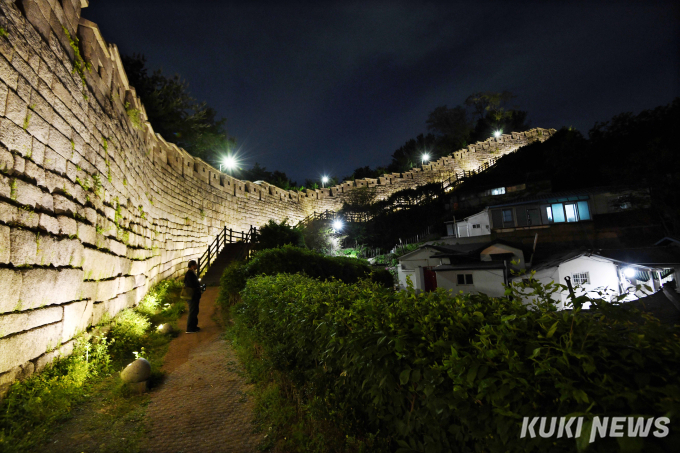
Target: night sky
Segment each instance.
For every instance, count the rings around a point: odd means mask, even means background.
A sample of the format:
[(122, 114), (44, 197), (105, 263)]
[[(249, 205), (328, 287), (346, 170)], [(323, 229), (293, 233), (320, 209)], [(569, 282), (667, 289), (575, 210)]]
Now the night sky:
[(349, 175), (355, 167), (389, 164), (393, 152), (409, 139), (425, 131), (427, 114), (439, 105), (458, 106), (473, 92), (509, 90), (517, 95), (516, 106), (528, 112), (532, 126), (555, 128), (571, 125), (586, 134), (593, 124), (625, 111), (635, 112), (667, 103), (680, 94), (680, 9), (671, 1), (567, 1), (373, 2), (258, 2), (143, 0), (91, 0), (91, 6), (83, 10), (82, 16), (98, 24), (106, 41), (117, 44), (122, 54), (144, 53), (150, 69), (162, 68), (167, 75), (178, 73), (188, 81), (192, 95), (214, 107), (227, 121), (228, 133), (235, 137), (247, 167), (257, 161), (269, 170), (281, 170), (300, 183), (323, 174)]

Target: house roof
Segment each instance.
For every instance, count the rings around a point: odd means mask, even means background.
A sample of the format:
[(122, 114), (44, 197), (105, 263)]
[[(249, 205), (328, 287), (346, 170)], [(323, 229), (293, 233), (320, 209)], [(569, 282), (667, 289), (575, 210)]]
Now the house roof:
[(450, 224), (466, 222), (469, 219), (473, 217), (477, 216), (481, 214), (488, 213), (489, 207), (486, 207), (481, 211), (466, 217), (461, 220), (453, 220), (444, 222), (444, 224)]
[(595, 251), (594, 254), (615, 260), (623, 263), (652, 266), (676, 265), (680, 264), (680, 250), (674, 247), (665, 246), (654, 246), (650, 247), (627, 248), (613, 249), (603, 249)]
[(506, 203), (488, 206), (488, 208), (495, 208), (525, 204), (540, 202), (543, 203), (548, 203), (570, 201), (587, 200), (591, 194), (610, 192), (623, 192), (633, 190), (629, 187), (625, 188), (618, 186), (604, 186), (606, 187), (601, 187), (568, 191), (546, 193), (529, 197), (522, 197)]
[(654, 267), (670, 267), (680, 264), (680, 251), (677, 247), (667, 246), (653, 246), (649, 247), (608, 249), (588, 249), (584, 247), (555, 254), (542, 259), (531, 268), (537, 271), (548, 268), (554, 267), (582, 256), (594, 256), (625, 264)]
[(473, 270), (496, 269), (505, 269), (506, 267), (504, 262), (500, 261), (480, 261), (478, 262), (465, 263), (446, 265), (442, 265), (438, 266), (433, 269), (436, 272), (444, 271), (463, 270)]
[(671, 236), (667, 236), (655, 243), (655, 245), (660, 246), (672, 245), (676, 246), (680, 246), (680, 238), (675, 237)]
[(478, 258), (482, 251), (489, 247), (498, 244), (508, 246), (520, 250), (526, 254), (525, 247), (521, 244), (507, 241), (499, 239), (480, 244), (478, 243), (464, 244), (460, 244), (453, 246), (448, 246), (448, 250), (444, 250), (440, 253), (432, 256), (433, 258), (446, 257), (474, 257)]

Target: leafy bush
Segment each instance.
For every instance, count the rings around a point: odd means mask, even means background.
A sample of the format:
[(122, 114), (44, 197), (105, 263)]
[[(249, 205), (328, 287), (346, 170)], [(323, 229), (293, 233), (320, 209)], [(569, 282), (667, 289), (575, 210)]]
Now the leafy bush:
[[(484, 295), (452, 294), (440, 289), (432, 293), (393, 292), (365, 280), (352, 285), (336, 281), (321, 282), (302, 275), (276, 275), (250, 279), (242, 293), (243, 303), (238, 306), (236, 342), (250, 342), (271, 375), (277, 373), (297, 389), (296, 398), (323, 403), (325, 409), (316, 416), (331, 420), (349, 434), (364, 438), (377, 435), (391, 451), (445, 452), (570, 451), (588, 446), (589, 422), (585, 423), (581, 439), (520, 438), (522, 417), (582, 415), (590, 420), (594, 416), (668, 416), (673, 420), (680, 408), (680, 344), (678, 331), (665, 328), (654, 319), (598, 299), (586, 299), (593, 305), (587, 313), (580, 308), (584, 295), (570, 311), (556, 311), (550, 297), (558, 288), (554, 285), (542, 286), (533, 279), (507, 290), (507, 297), (493, 298)], [(672, 431), (668, 438), (606, 438), (589, 445), (589, 451), (629, 451), (634, 447), (648, 451), (669, 451), (679, 435)], [(522, 298), (533, 297), (534, 305), (524, 305)]]
[(233, 301), (240, 291), (245, 288), (247, 279), (260, 275), (275, 275), (281, 273), (293, 274), (303, 273), (313, 278), (324, 280), (335, 278), (347, 283), (354, 283), (363, 278), (368, 278), (371, 274), (371, 268), (365, 261), (346, 257), (328, 257), (310, 250), (287, 245), (279, 248), (264, 250), (256, 253), (248, 263), (240, 262), (232, 263), (225, 271), (220, 279), (221, 291), (218, 302), (225, 304)]
[(371, 276), (371, 281), (385, 287), (390, 288), (394, 286), (395, 280), (393, 274), (389, 270), (385, 269), (380, 269), (378, 270), (374, 270)]
[(290, 245), (298, 247), (305, 247), (304, 237), (301, 230), (287, 224), (287, 218), (280, 223), (276, 223), (274, 220), (270, 220), (258, 231), (256, 249), (261, 250), (276, 248), (286, 245)]

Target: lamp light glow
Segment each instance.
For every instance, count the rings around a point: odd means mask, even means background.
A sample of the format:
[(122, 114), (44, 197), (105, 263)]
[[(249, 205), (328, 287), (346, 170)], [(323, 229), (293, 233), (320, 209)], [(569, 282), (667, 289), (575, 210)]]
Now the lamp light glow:
[(629, 278), (634, 278), (637, 272), (636, 269), (629, 267), (624, 269), (624, 275)]
[(228, 155), (222, 159), (222, 161), (220, 164), (220, 173), (223, 169), (229, 170), (233, 170), (237, 168), (238, 163), (235, 157), (231, 155)]
[(341, 230), (343, 226), (343, 222), (341, 220), (337, 219), (335, 220), (334, 220), (332, 225), (334, 230), (337, 231)]
[(500, 137), (502, 133), (501, 130), (496, 130), (493, 135), (494, 135), (495, 138), (499, 138)]
[(325, 184), (328, 183), (329, 179), (327, 176), (323, 176), (321, 179), (322, 183), (322, 187), (325, 187)]

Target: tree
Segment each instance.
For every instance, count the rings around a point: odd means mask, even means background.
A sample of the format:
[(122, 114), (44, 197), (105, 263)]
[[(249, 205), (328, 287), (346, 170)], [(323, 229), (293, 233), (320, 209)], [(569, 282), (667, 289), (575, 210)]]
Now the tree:
[(414, 139), (409, 140), (401, 147), (394, 152), (392, 156), (392, 162), (386, 169), (391, 172), (405, 172), (410, 170), (414, 167), (420, 166), (422, 162), (422, 154), (429, 153), (431, 158), (435, 158), (439, 156), (435, 147), (437, 143), (437, 138), (432, 134), (425, 135), (421, 134)]
[(475, 124), (474, 129), (470, 137), (472, 141), (479, 141), (484, 140), (492, 135), (495, 131), (510, 132), (514, 131), (517, 132), (528, 130), (529, 126), (527, 121), (527, 112), (518, 110), (514, 107), (510, 108), (509, 104), (512, 99), (517, 97), (508, 91), (498, 92), (490, 92), (488, 91), (475, 93), (469, 96), (464, 103), (470, 113)]
[(269, 220), (258, 232), (258, 241), (256, 245), (256, 250), (261, 250), (281, 247), (289, 244), (298, 247), (305, 247), (305, 243), (302, 231), (287, 224), (287, 218), (279, 223), (273, 220)]
[(445, 105), (436, 108), (430, 113), (426, 122), (428, 130), (437, 134), (437, 144), (439, 148), (443, 148), (448, 153), (465, 147), (468, 145), (472, 131), (473, 131), (472, 122), (469, 118), (465, 108), (458, 106), (450, 109)]
[(248, 169), (239, 169), (236, 174), (240, 179), (252, 181), (265, 181), (270, 184), (274, 185), (285, 190), (294, 190), (298, 186), (296, 182), (291, 181), (285, 173), (277, 170), (273, 172), (268, 171), (266, 167), (262, 166), (256, 161), (252, 168)]
[(228, 136), (225, 127), (226, 119), (216, 119), (217, 112), (204, 102), (199, 102), (191, 96), (187, 82), (181, 79), (178, 73), (171, 77), (165, 76), (159, 68), (149, 75), (146, 65), (146, 58), (139, 54), (121, 57), (129, 81), (144, 105), (149, 120), (155, 131), (168, 140), (183, 148), (191, 154), (208, 161), (216, 160), (216, 154), (234, 144), (234, 139)]

